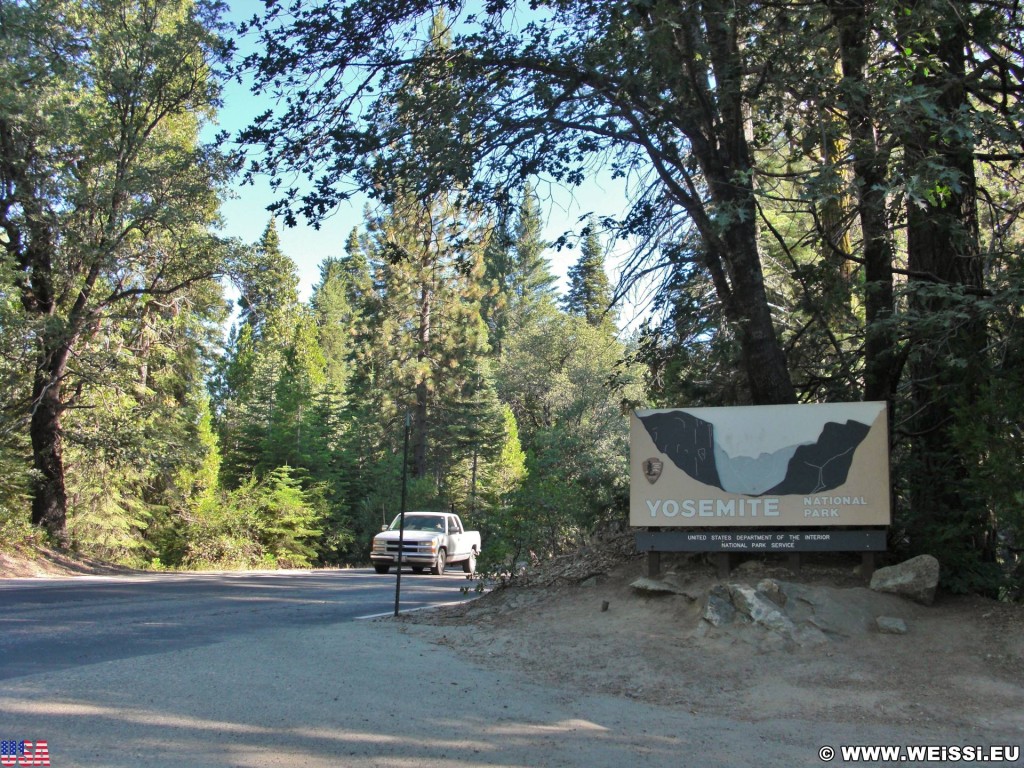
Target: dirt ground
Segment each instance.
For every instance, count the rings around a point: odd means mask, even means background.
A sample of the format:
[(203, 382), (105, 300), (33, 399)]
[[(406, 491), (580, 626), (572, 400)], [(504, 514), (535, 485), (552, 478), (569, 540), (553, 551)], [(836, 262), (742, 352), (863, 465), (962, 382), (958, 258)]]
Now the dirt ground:
[[(1000, 603), (976, 597), (940, 595), (931, 607), (868, 590), (854, 569), (855, 561), (834, 557), (804, 564), (797, 574), (778, 563), (750, 560), (737, 567), (725, 581), (753, 585), (767, 578), (816, 588), (829, 599), (836, 614), (846, 616), (842, 631), (828, 631), (826, 643), (802, 645), (748, 621), (715, 628), (702, 618), (707, 591), (722, 581), (704, 557), (662, 558), (662, 573), (685, 585), (685, 594), (652, 595), (630, 586), (645, 573), (645, 559), (631, 553), (630, 540), (622, 537), (533, 570), (526, 585), (497, 589), (472, 602), (435, 611), (411, 613), (399, 618), (399, 630), (447, 647), (482, 666), (520, 672), (533, 682), (682, 708), (694, 714), (727, 715), (746, 721), (793, 718), (813, 721), (918, 726), (948, 729), (951, 738), (965, 732), (989, 734), (994, 743), (1024, 743), (1024, 605)], [(44, 552), (31, 556), (0, 553), (0, 577), (119, 573), (127, 570)], [(908, 627), (906, 635), (881, 634), (871, 619), (874, 615), (902, 618)]]
[(48, 548), (36, 547), (5, 552), (0, 550), (0, 578), (52, 577), (82, 575), (111, 575), (135, 573), (136, 571), (89, 558), (67, 555)]
[[(945, 727), (951, 736), (979, 731), (1011, 744), (1024, 742), (1024, 607), (979, 598), (940, 595), (931, 607), (869, 590), (855, 571), (856, 562), (837, 558), (805, 564), (795, 574), (779, 563), (748, 560), (731, 573), (726, 582), (754, 585), (766, 578), (816, 587), (829, 600), (843, 630), (826, 632), (827, 642), (804, 646), (748, 622), (716, 628), (701, 618), (707, 591), (722, 581), (704, 557), (662, 559), (662, 570), (686, 585), (686, 593), (654, 596), (629, 586), (646, 572), (644, 559), (624, 554), (596, 569), (569, 565), (525, 588), (499, 589), (469, 604), (406, 616), (409, 631), (423, 633), (480, 664), (518, 669), (536, 681), (683, 708), (693, 713), (727, 715), (752, 722), (786, 717), (816, 721)], [(880, 634), (873, 619), (878, 616), (903, 618), (908, 628), (904, 635)]]

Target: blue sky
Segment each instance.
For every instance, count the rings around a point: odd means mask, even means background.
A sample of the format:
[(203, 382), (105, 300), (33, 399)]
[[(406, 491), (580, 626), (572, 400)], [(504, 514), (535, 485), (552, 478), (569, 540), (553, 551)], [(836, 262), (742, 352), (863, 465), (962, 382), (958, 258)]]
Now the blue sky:
[[(279, 221), (282, 249), (298, 266), (301, 296), (307, 298), (312, 287), (319, 280), (319, 265), (326, 257), (342, 255), (344, 244), (351, 230), (362, 225), (365, 200), (355, 198), (345, 202), (317, 229), (304, 224), (288, 229)], [(539, 184), (537, 190), (546, 218), (545, 237), (553, 241), (567, 230), (576, 228), (579, 217), (592, 211), (600, 215), (619, 215), (624, 205), (623, 184), (609, 180), (589, 181), (584, 187), (570, 189)], [(223, 234), (247, 242), (258, 240), (271, 216), (266, 208), (274, 199), (267, 180), (262, 180), (251, 186), (234, 185), (233, 199), (226, 200), (222, 207)], [(254, 117), (273, 105), (268, 99), (252, 94), (245, 85), (231, 83), (224, 90), (224, 105), (220, 113), (217, 126), (220, 130), (235, 131), (245, 126)], [(560, 288), (564, 288), (567, 270), (578, 258), (578, 250), (565, 249), (560, 252), (552, 248), (547, 253), (553, 273), (560, 279)], [(249, 19), (264, 8), (260, 0), (228, 0), (229, 10), (227, 20), (233, 22)], [(609, 278), (616, 280), (611, 258), (608, 266)]]

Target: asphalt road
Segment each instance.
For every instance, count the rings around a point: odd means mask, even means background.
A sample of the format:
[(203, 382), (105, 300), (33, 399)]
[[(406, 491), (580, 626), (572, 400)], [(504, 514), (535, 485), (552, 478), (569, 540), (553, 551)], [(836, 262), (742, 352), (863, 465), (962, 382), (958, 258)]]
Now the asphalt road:
[[(395, 575), (378, 575), (369, 569), (348, 570), (185, 574), (157, 574), (134, 577), (78, 577), (70, 579), (0, 579), (0, 680), (151, 654), (174, 652), (244, 636), (256, 636), (278, 629), (323, 626), (379, 614), (394, 614)], [(402, 571), (400, 610), (405, 611), (466, 599), (461, 590), (468, 583), (462, 573), (438, 577)]]
[[(940, 744), (949, 734), (851, 723), (764, 720), (752, 722), (530, 682), (518, 671), (487, 668), (460, 659), (445, 640), (443, 627), (426, 633), (389, 620), (359, 621), (355, 618), (393, 612), (394, 578), (365, 571), (291, 573), (0, 581), (0, 738), (6, 743), (48, 744), (48, 765), (61, 768), (171, 768), (189, 764), (209, 768), (413, 768), (442, 765), (463, 768), (706, 768), (822, 766), (820, 744)], [(462, 599), (463, 576), (403, 576), (403, 609)]]

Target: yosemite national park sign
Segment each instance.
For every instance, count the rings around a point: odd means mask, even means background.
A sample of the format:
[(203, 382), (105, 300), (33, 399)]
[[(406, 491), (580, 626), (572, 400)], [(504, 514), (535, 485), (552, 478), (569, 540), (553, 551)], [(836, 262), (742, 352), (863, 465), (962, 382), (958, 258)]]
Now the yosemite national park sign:
[(880, 402), (862, 403), (756, 406), (637, 411), (631, 417), (631, 525), (673, 527), (865, 526), (890, 524), (888, 431), (886, 403)]

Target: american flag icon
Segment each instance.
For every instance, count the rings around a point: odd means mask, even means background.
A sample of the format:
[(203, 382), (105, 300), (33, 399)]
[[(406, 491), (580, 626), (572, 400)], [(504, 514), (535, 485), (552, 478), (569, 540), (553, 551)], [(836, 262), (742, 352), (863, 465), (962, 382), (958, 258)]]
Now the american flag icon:
[(16, 740), (1, 740), (0, 745), (0, 766), (51, 766), (47, 741), (43, 740), (36, 741)]

